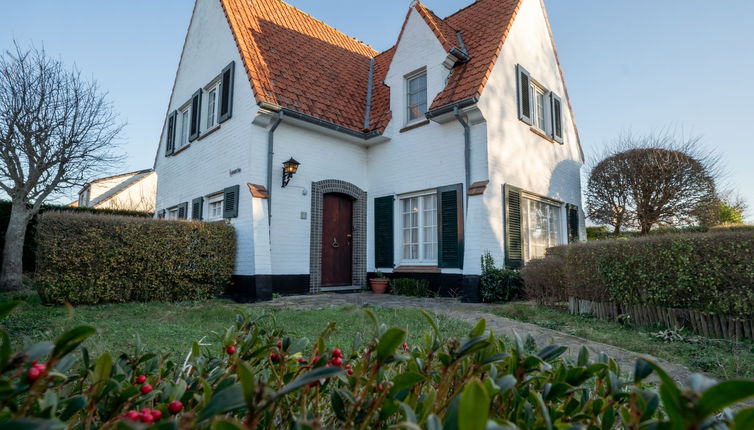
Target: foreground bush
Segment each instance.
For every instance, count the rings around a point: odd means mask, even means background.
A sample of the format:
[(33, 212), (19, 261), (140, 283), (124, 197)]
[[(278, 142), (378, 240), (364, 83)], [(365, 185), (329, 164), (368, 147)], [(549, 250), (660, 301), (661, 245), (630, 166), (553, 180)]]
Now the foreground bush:
[[(81, 343), (95, 332), (92, 327), (80, 326), (60, 336), (54, 345), (40, 342), (12, 355), (7, 334), (3, 332), (0, 359), (0, 428), (143, 428), (153, 426), (160, 429), (325, 428), (527, 429), (580, 428), (609, 429), (625, 428), (697, 429), (729, 425), (742, 429), (751, 424), (754, 408), (734, 412), (724, 408), (754, 396), (754, 381), (715, 382), (698, 374), (691, 378), (689, 388), (680, 387), (652, 361), (638, 360), (632, 375), (624, 375), (613, 360), (601, 354), (593, 360), (583, 348), (575, 361), (562, 358), (566, 348), (550, 345), (530, 356), (518, 338), (510, 344), (491, 335), (482, 319), (465, 339), (442, 340), (432, 317), (425, 314), (434, 329), (419, 345), (405, 345), (406, 331), (380, 325), (369, 310), (365, 311), (374, 321), (374, 332), (368, 335), (356, 334), (352, 348), (334, 348), (326, 343), (334, 327), (329, 325), (315, 343), (292, 339), (278, 329), (267, 329), (259, 320), (239, 314), (234, 324), (210, 343), (194, 343), (187, 357), (176, 362), (142, 351), (91, 358)], [(654, 372), (660, 380), (659, 392), (647, 387), (646, 378)], [(0, 304), (0, 317), (7, 315), (17, 303)]]
[(212, 297), (230, 282), (235, 258), (235, 234), (232, 227), (221, 223), (203, 223), (159, 220), (117, 216), (48, 212), (39, 217), (37, 229), (38, 250), (36, 280), (42, 301), (54, 303), (93, 304), (105, 302), (194, 300)]
[(557, 295), (601, 302), (607, 301), (626, 304), (645, 304), (670, 308), (682, 308), (748, 319), (754, 312), (754, 231), (746, 230), (643, 237), (629, 240), (603, 241), (575, 244), (553, 248), (545, 259), (560, 258), (563, 264), (553, 265), (538, 264), (525, 271), (525, 279), (563, 278), (562, 289)]

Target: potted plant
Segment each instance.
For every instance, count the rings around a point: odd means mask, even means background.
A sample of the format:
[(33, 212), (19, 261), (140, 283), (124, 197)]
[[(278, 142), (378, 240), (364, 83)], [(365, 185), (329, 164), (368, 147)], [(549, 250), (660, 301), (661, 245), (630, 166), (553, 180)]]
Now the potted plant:
[(369, 280), (370, 287), (375, 294), (384, 294), (387, 289), (389, 280), (381, 271), (376, 271), (375, 277)]

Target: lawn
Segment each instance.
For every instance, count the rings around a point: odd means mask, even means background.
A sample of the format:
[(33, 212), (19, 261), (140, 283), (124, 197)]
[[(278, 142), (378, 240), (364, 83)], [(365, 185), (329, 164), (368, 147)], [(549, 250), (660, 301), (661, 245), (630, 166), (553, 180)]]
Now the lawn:
[(495, 307), (495, 314), (570, 334), (586, 339), (616, 346), (635, 352), (649, 354), (671, 362), (684, 365), (692, 370), (706, 372), (723, 379), (742, 378), (754, 378), (754, 341), (737, 342), (715, 339), (711, 339), (685, 332), (686, 341), (674, 342), (665, 342), (652, 336), (665, 328), (627, 328), (616, 322), (598, 320), (588, 315), (572, 315), (567, 312), (540, 306), (530, 303), (509, 303)]
[[(131, 350), (139, 341), (149, 351), (182, 356), (188, 351), (193, 341), (197, 341), (206, 336), (205, 342), (213, 342), (212, 332), (220, 332), (232, 324), (239, 309), (258, 315), (269, 315), (264, 324), (282, 327), (294, 338), (304, 337), (313, 340), (332, 321), (336, 322), (337, 330), (329, 340), (332, 345), (351, 347), (356, 333), (371, 333), (372, 323), (360, 308), (353, 306), (311, 311), (268, 309), (261, 307), (250, 307), (227, 300), (213, 300), (204, 302), (111, 304), (68, 308), (61, 306), (43, 306), (34, 292), (0, 294), (0, 301), (21, 300), (26, 303), (0, 324), (11, 332), (13, 338), (25, 344), (52, 339), (66, 329), (78, 325), (91, 325), (97, 329), (97, 334), (84, 343), (93, 352), (109, 351), (114, 353)], [(408, 342), (418, 341), (431, 328), (425, 318), (416, 310), (378, 308), (372, 307), (380, 321), (387, 325), (405, 328), (409, 333)], [(467, 334), (472, 327), (463, 322), (436, 316), (441, 330), (448, 337), (459, 337)]]

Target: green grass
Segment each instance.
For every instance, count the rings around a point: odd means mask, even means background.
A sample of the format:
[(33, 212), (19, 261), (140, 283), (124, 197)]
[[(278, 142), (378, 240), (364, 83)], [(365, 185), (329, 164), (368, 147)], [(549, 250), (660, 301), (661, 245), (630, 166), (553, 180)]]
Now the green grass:
[(628, 328), (616, 322), (598, 320), (590, 316), (582, 315), (572, 315), (566, 312), (529, 303), (508, 303), (495, 308), (495, 314), (570, 334), (586, 339), (616, 346), (639, 353), (649, 354), (667, 361), (683, 365), (695, 371), (707, 372), (723, 379), (740, 378), (754, 378), (754, 345), (751, 341), (737, 342), (715, 339), (711, 339), (685, 332), (687, 342), (664, 342), (652, 336), (663, 328), (646, 328), (634, 327)]
[[(95, 353), (106, 351), (117, 353), (132, 350), (138, 339), (146, 350), (158, 353), (181, 356), (189, 350), (191, 343), (205, 337), (208, 342), (213, 342), (212, 332), (220, 332), (234, 323), (234, 317), (239, 308), (256, 315), (270, 315), (265, 323), (283, 328), (295, 339), (303, 337), (314, 340), (330, 321), (336, 322), (337, 331), (330, 337), (329, 344), (347, 347), (352, 345), (356, 333), (370, 334), (373, 327), (365, 313), (355, 306), (310, 311), (270, 309), (246, 306), (226, 300), (213, 300), (204, 302), (111, 304), (70, 308), (43, 306), (34, 292), (0, 294), (0, 301), (21, 300), (26, 302), (8, 318), (0, 323), (20, 344), (24, 344), (53, 339), (66, 329), (79, 325), (92, 325), (98, 332), (84, 344)], [(418, 341), (424, 333), (430, 330), (429, 324), (420, 313), (412, 309), (373, 308), (380, 321), (387, 325), (405, 328), (409, 333), (408, 343)], [(466, 323), (438, 316), (438, 323), (443, 334), (450, 337), (459, 337), (468, 333), (472, 327)]]

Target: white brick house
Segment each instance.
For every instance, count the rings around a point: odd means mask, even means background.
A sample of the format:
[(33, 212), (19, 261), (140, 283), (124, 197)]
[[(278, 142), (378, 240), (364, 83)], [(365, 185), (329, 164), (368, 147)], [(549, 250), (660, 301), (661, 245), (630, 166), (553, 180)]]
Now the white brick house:
[[(393, 277), (422, 277), (444, 294), (463, 293), (473, 300), (480, 275), (480, 256), (488, 250), (498, 262), (515, 266), (542, 255), (547, 247), (583, 237), (580, 179), (583, 154), (542, 0), (479, 0), (442, 20), (417, 1), (411, 4), (395, 46), (381, 53), (278, 0), (197, 0), (183, 49), (156, 158), (158, 216), (230, 222), (238, 233), (235, 292), (252, 299), (268, 299), (272, 293), (305, 293), (327, 289), (361, 287), (377, 269)], [(283, 163), (293, 157), (301, 165), (285, 185)]]

